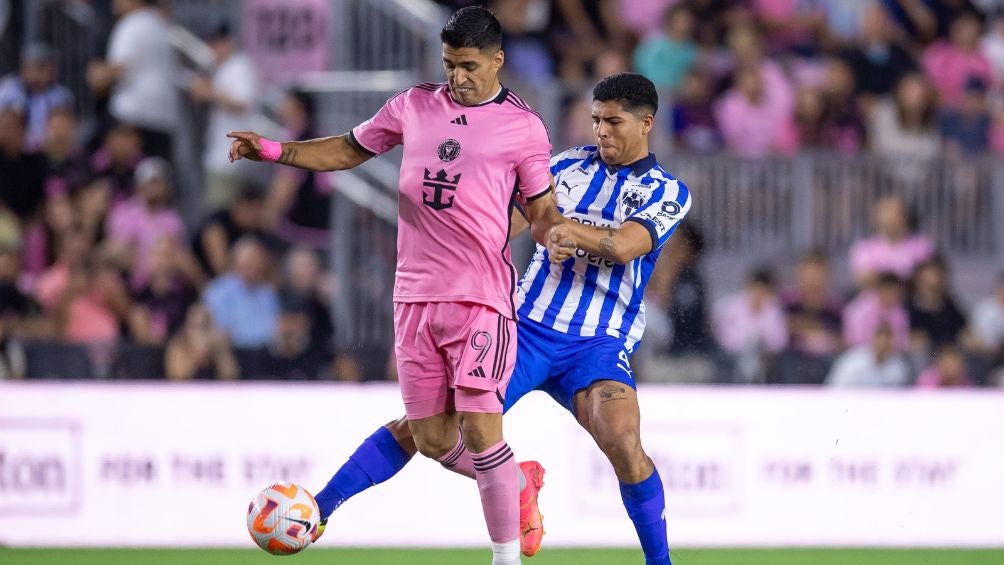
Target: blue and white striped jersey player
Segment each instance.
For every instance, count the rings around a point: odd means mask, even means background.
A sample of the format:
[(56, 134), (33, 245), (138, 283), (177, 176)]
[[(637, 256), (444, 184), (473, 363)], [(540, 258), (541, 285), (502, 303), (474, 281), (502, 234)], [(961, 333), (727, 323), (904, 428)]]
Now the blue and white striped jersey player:
[[(552, 158), (551, 167), (559, 210), (570, 221), (554, 234), (557, 252), (551, 256), (540, 244), (519, 286), (517, 360), (503, 403), (506, 410), (531, 390), (543, 390), (572, 413), (609, 459), (619, 480), (622, 499), (637, 532), (648, 565), (669, 565), (663, 484), (651, 458), (643, 450), (640, 437), (640, 412), (630, 358), (645, 329), (643, 294), (661, 249), (692, 206), (688, 188), (664, 170), (649, 151), (648, 142), (658, 104), (655, 86), (640, 74), (624, 73), (604, 78), (593, 89), (592, 118), (597, 145), (572, 148)], [(404, 419), (389, 423), (367, 438), (316, 497), (324, 520), (349, 497), (386, 480), (401, 470), (417, 450)], [(536, 499), (545, 473), (539, 462), (527, 461), (520, 464), (521, 549), (528, 557), (538, 551), (543, 530)], [(475, 467), (461, 443), (439, 459), (445, 467), (473, 478)], [(514, 213), (514, 232), (526, 228), (526, 221)]]

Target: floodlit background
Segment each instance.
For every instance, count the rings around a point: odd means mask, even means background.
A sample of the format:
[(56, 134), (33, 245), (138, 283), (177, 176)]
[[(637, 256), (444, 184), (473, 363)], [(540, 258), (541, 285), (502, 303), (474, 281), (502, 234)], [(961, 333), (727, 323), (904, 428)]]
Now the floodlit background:
[[(1004, 533), (997, 511), (1004, 502), (1004, 396), (1004, 15), (1004, 3), (989, 0), (504, 0), (490, 3), (506, 30), (504, 84), (520, 93), (546, 120), (556, 150), (591, 143), (590, 90), (598, 78), (630, 69), (652, 78), (662, 93), (651, 146), (663, 166), (689, 186), (696, 204), (662, 254), (646, 298), (648, 330), (633, 363), (640, 382), (644, 440), (666, 479), (671, 544), (678, 546), (1002, 547)], [(338, 174), (308, 174), (273, 165), (228, 162), (226, 131), (250, 129), (280, 140), (340, 134), (371, 116), (387, 98), (415, 83), (442, 80), (439, 32), (450, 11), (475, 1), (365, 0), (0, 0), (0, 546), (250, 546), (242, 518), (247, 499), (273, 479), (295, 480), (317, 491), (362, 438), (403, 410), (393, 380), (391, 294), (395, 260), (397, 151)], [(550, 470), (541, 503), (547, 519), (546, 547), (636, 547), (607, 462), (571, 418), (542, 395), (532, 395), (508, 417), (507, 435), (521, 458), (539, 458)], [(485, 538), (475, 489), (417, 458), (401, 476), (339, 509), (321, 546), (482, 547)], [(208, 296), (239, 299), (246, 286), (275, 307), (246, 320)], [(532, 246), (525, 236), (512, 244), (517, 270), (524, 268)], [(115, 60), (135, 63), (116, 77)]]

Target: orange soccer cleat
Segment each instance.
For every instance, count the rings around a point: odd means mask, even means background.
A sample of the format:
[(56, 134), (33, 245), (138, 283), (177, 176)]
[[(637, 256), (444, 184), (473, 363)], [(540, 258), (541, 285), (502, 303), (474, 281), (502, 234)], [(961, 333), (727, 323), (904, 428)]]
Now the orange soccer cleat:
[(526, 480), (525, 488), (520, 492), (520, 542), (522, 554), (528, 557), (534, 556), (540, 549), (544, 532), (542, 521), (543, 517), (538, 508), (538, 494), (544, 483), (543, 479), (545, 472), (544, 468), (537, 461), (525, 461), (518, 464)]

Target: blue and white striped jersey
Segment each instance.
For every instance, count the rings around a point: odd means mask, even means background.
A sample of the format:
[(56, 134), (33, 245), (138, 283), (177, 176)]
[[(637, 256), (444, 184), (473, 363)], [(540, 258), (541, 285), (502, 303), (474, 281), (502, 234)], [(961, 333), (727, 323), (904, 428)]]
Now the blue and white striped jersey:
[(628, 167), (612, 168), (603, 163), (595, 145), (570, 149), (552, 158), (551, 167), (559, 210), (568, 218), (587, 225), (618, 228), (625, 222), (636, 221), (648, 230), (653, 240), (653, 251), (623, 265), (579, 250), (576, 257), (556, 266), (549, 262), (546, 249), (539, 245), (517, 290), (518, 315), (538, 322), (564, 333), (582, 336), (608, 335), (624, 339), (627, 350), (631, 352), (641, 338), (645, 324), (643, 293), (662, 247), (691, 207), (691, 198), (687, 187), (664, 170), (652, 154)]

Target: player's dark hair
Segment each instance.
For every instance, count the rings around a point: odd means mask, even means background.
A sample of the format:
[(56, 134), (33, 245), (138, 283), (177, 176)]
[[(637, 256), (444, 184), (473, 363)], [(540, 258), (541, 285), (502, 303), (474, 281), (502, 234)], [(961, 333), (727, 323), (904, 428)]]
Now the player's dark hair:
[(476, 48), (481, 51), (491, 50), (496, 51), (501, 48), (502, 40), (502, 29), (500, 23), (489, 9), (482, 6), (469, 6), (454, 12), (444, 26), (441, 32), (441, 41), (450, 47), (455, 49), (468, 48)]
[(600, 102), (615, 101), (620, 102), (626, 111), (639, 115), (650, 114), (655, 115), (658, 108), (658, 94), (654, 85), (648, 78), (636, 73), (621, 73), (605, 77), (593, 87), (593, 100)]

